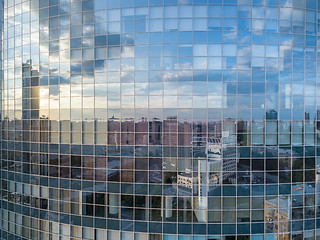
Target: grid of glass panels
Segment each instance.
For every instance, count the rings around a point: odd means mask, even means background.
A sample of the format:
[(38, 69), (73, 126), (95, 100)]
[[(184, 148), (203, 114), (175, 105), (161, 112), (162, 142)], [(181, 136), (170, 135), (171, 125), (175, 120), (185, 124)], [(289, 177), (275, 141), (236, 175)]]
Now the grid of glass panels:
[(315, 0), (75, 0), (3, 0), (3, 45), (1, 187), (1, 239), (147, 239), (151, 240), (264, 239), (314, 239), (320, 235), (319, 180), (320, 169), (319, 132), (320, 128), (317, 89), (319, 5)]

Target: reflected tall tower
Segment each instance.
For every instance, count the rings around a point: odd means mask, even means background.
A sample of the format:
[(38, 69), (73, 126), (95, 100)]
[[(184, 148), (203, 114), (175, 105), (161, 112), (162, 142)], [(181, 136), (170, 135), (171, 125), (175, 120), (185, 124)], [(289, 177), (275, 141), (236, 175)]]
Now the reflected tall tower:
[(319, 203), (319, 144), (320, 114), (318, 100), (319, 12), (320, 6), (317, 0), (38, 0), (3, 0), (2, 53), (1, 163), (0, 226), (0, 239), (181, 240), (264, 240), (282, 240), (319, 239), (320, 214)]
[(32, 69), (32, 60), (30, 59), (26, 61), (28, 62), (22, 64), (22, 118), (25, 119), (39, 119), (39, 106), (40, 108), (39, 101), (39, 82), (39, 74), (38, 70), (34, 69)]

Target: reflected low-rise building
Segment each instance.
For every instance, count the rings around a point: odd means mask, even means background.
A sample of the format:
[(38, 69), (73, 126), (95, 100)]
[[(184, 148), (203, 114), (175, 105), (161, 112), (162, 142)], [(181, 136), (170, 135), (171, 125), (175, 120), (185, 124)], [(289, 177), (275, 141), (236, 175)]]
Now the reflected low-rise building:
[(2, 0), (2, 22), (1, 155), (1, 216), (0, 239), (181, 240), (281, 240), (320, 239), (320, 195), (319, 100), (318, 73), (320, 4), (314, 0), (35, 0)]

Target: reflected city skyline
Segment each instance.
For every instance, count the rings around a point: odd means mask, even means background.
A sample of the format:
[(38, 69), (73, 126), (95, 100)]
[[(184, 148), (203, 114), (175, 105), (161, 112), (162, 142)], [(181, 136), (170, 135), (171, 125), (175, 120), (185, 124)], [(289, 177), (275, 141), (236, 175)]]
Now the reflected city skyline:
[(318, 101), (318, 38), (319, 2), (310, 0), (123, 0), (4, 0), (2, 4), (2, 55), (1, 158), (0, 239), (171, 240), (311, 240), (319, 237), (319, 177), (320, 169), (319, 147), (320, 113)]

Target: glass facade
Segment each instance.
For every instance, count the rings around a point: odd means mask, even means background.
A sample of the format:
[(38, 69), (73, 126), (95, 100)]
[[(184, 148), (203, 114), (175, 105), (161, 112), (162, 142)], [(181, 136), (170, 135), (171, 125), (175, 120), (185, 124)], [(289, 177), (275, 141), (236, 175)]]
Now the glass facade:
[(3, 77), (2, 81), (1, 132), (1, 239), (11, 239), (172, 240), (283, 240), (320, 239), (320, 103), (317, 89), (319, 45), (320, 3), (316, 0), (32, 0), (2, 0)]

